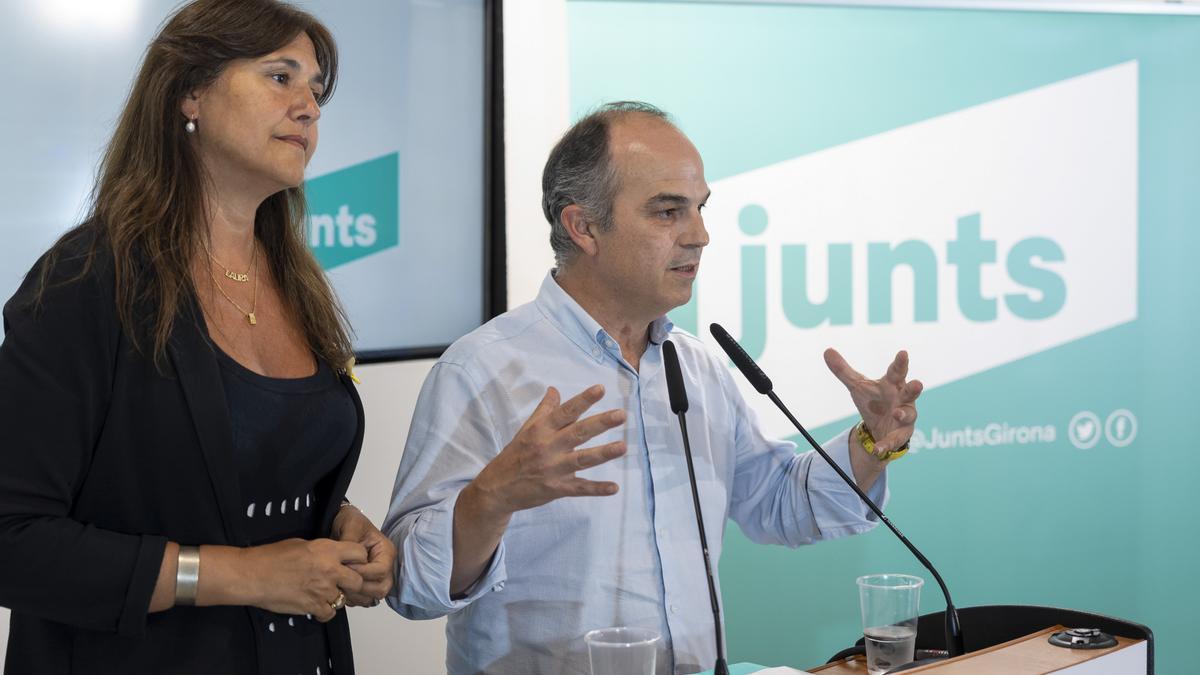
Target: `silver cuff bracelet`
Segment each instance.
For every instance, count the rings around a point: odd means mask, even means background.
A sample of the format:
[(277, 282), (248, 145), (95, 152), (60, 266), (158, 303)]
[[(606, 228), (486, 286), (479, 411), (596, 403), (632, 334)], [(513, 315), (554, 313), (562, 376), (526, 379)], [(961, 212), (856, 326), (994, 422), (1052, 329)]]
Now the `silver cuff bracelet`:
[(180, 546), (177, 564), (177, 571), (175, 595), (175, 604), (190, 606), (195, 604), (197, 595), (200, 565), (200, 548), (195, 546)]

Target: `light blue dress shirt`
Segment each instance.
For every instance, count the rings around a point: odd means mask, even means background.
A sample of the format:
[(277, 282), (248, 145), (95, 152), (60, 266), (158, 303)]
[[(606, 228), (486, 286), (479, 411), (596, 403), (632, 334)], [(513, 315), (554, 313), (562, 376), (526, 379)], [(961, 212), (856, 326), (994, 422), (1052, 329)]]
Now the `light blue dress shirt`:
[[(870, 530), (877, 522), (855, 494), (814, 451), (796, 455), (794, 443), (765, 439), (723, 359), (710, 354), (696, 337), (676, 329), (663, 317), (651, 324), (651, 343), (636, 371), (624, 360), (616, 342), (548, 274), (535, 301), (501, 315), (453, 344), (434, 366), (420, 393), (383, 530), (399, 548), (398, 579), (388, 603), (407, 618), (426, 619), (447, 615), (447, 667), (450, 675), (528, 675), (590, 672), (584, 636), (591, 629), (623, 625), (656, 629), (663, 637), (657, 673), (692, 673), (712, 667), (715, 657), (712, 616), (679, 425), (669, 406), (660, 343), (669, 336), (677, 346), (689, 401), (688, 426), (712, 562), (719, 560), (726, 520), (732, 518), (750, 540), (793, 547)], [(618, 408), (627, 411), (627, 423), (594, 439), (588, 447), (624, 438), (629, 448), (626, 456), (578, 474), (585, 479), (615, 481), (621, 488), (615, 496), (563, 499), (515, 514), (489, 567), (463, 598), (450, 598), (453, 511), (460, 491), (515, 435), (550, 386), (558, 387), (564, 400), (597, 383), (605, 386), (604, 398), (585, 415)], [(826, 451), (850, 474), (847, 432), (827, 443)], [(886, 477), (879, 478), (869, 494), (877, 503), (886, 500)]]

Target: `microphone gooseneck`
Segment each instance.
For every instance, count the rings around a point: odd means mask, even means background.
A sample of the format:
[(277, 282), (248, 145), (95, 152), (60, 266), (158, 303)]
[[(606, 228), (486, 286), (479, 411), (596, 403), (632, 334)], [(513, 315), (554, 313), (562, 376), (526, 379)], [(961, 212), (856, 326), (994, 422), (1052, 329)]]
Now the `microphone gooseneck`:
[(686, 391), (676, 349), (671, 340), (664, 340), (662, 347), (664, 366), (671, 410), (679, 420), (693, 501), (714, 621), (717, 659), (714, 669), (714, 675), (729, 675), (722, 637), (719, 599), (716, 590), (701, 508), (686, 422), (686, 413), (688, 406)]
[(726, 330), (714, 322), (710, 327), (710, 332), (725, 352), (756, 390), (765, 395), (778, 407), (812, 447), (824, 459), (871, 510), (895, 535), (934, 577), (946, 600), (945, 623), (945, 634), (946, 648), (951, 658), (965, 653), (962, 633), (956, 609), (952, 602), (949, 591), (942, 578), (927, 558), (906, 538), (882, 511), (857, 485), (811, 436), (773, 391), (772, 382), (756, 363), (729, 334)]

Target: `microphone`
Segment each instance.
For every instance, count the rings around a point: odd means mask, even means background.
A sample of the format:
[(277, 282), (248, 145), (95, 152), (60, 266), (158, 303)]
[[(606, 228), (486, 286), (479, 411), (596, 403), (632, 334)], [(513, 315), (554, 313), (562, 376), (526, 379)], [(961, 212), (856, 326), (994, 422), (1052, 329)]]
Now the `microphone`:
[(713, 322), (710, 326), (710, 332), (724, 351), (756, 390), (761, 394), (767, 395), (810, 444), (871, 510), (899, 539), (936, 580), (946, 600), (945, 623), (945, 636), (946, 648), (951, 658), (965, 653), (962, 631), (956, 609), (951, 600), (950, 594), (942, 578), (927, 558), (897, 529), (882, 511), (837, 464), (810, 435), (773, 391), (771, 380), (723, 327)]
[(688, 406), (687, 396), (675, 346), (670, 340), (663, 340), (662, 350), (671, 411), (678, 417), (682, 436), (700, 541), (707, 578), (708, 587), (714, 620), (717, 659), (714, 669), (714, 675), (729, 675), (722, 638), (719, 599), (716, 591), (702, 514), (685, 416)]

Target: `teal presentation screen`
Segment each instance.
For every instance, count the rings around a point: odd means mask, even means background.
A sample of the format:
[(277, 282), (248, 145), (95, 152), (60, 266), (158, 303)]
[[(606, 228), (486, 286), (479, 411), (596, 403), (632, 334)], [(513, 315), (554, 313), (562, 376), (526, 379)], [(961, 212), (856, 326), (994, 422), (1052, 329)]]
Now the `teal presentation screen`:
[[(1097, 612), (1147, 624), (1155, 631), (1160, 672), (1185, 672), (1200, 536), (1193, 512), (1198, 478), (1196, 442), (1200, 286), (1193, 275), (1200, 236), (1200, 15), (1056, 12), (789, 3), (576, 1), (568, 3), (571, 110), (576, 118), (606, 100), (643, 99), (666, 109), (699, 148), (713, 192), (705, 218), (712, 242), (705, 252), (693, 302), (671, 314), (677, 325), (706, 336), (709, 322), (723, 323), (763, 366), (781, 396), (821, 440), (846, 431), (857, 419), (848, 394), (826, 369), (820, 352), (833, 345), (859, 370), (877, 378), (898, 349), (910, 350), (912, 375), (926, 383), (910, 454), (889, 467), (889, 515), (941, 570), (958, 605), (1039, 604)], [(896, 571), (926, 577), (922, 612), (945, 608), (935, 583), (884, 527), (859, 537), (794, 550), (752, 545), (731, 525), (720, 567), (731, 661), (813, 667), (861, 636), (856, 576)], [(779, 437), (796, 433), (770, 402), (744, 387), (764, 427)]]

